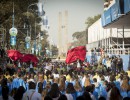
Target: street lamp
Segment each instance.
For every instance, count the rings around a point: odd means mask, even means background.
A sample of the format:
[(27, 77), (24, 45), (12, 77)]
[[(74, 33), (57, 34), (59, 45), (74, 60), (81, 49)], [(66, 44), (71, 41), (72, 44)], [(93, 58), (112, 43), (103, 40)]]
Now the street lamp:
[[(28, 28), (27, 31), (27, 35), (25, 39), (26, 44), (26, 48), (29, 49), (31, 44), (30, 41), (31, 43), (31, 24), (30, 26), (30, 37), (28, 34)], [(37, 3), (32, 3), (34, 4), (30, 4), (27, 9), (27, 21), (29, 18), (28, 13), (29, 7), (34, 6), (32, 5), (37, 5)], [(32, 50), (32, 54), (34, 54), (34, 50), (35, 48), (33, 46)], [(35, 45), (36, 45), (36, 43), (32, 44)], [(28, 26), (29, 28), (29, 25)], [(36, 29), (35, 28), (35, 30), (36, 30)], [(35, 37), (36, 37), (36, 36), (35, 35)]]
[(12, 27), (9, 31), (9, 32), (11, 36), (10, 42), (12, 46), (15, 46), (16, 44), (16, 38), (18, 31), (14, 26), (14, 18), (15, 20), (14, 15), (14, 1), (13, 3), (13, 9), (12, 22), (12, 24), (13, 22)]
[[(34, 40), (33, 47), (32, 47), (32, 53), (36, 53), (37, 56), (39, 50), (39, 55), (40, 55), (41, 45), (40, 41), (37, 43), (37, 41), (36, 41), (36, 18), (35, 18), (35, 41)], [(29, 10), (29, 7), (33, 6), (33, 5), (37, 5), (38, 6), (38, 14), (39, 16), (43, 16), (45, 14), (45, 11), (43, 10), (43, 4), (40, 1), (38, 3), (33, 3), (33, 4), (31, 4), (28, 6), (28, 8), (27, 8), (27, 18), (28, 18), (28, 10)], [(28, 34), (26, 38), (29, 39)], [(31, 40), (31, 38), (30, 39)], [(28, 43), (28, 42), (27, 42)], [(37, 45), (38, 44), (38, 45)]]
[(38, 54), (40, 57), (41, 53), (42, 46), (41, 41), (41, 33), (39, 33), (37, 37), (38, 38), (37, 41), (37, 46)]

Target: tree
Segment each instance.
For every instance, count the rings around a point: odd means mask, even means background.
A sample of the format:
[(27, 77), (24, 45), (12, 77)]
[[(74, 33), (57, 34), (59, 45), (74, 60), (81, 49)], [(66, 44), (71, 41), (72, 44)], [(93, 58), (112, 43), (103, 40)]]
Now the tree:
[(58, 55), (58, 49), (56, 45), (51, 45), (52, 56), (56, 56), (55, 57)]
[(78, 46), (85, 46), (87, 42), (86, 33), (86, 31), (80, 31), (82, 32), (77, 32), (73, 33), (73, 35), (72, 36), (75, 41), (70, 44), (72, 44), (69, 48), (75, 47)]
[(101, 18), (101, 14), (99, 14), (93, 17), (88, 17), (85, 23), (87, 25), (87, 29), (88, 28), (100, 18)]
[[(26, 35), (27, 35), (27, 29), (30, 30), (31, 28), (31, 39), (34, 40), (37, 34), (41, 31), (40, 26), (41, 25), (37, 25), (36, 28), (36, 35), (35, 32), (35, 21), (37, 24), (41, 22), (41, 18), (38, 15), (38, 11), (37, 13), (38, 8), (37, 5), (30, 6), (29, 9), (28, 8), (29, 5), (33, 4), (38, 3), (38, 0), (21, 0), (23, 1), (19, 0), (0, 0), (0, 8), (1, 6), (0, 15), (0, 25), (6, 29), (6, 39), (7, 47), (10, 47), (10, 39), (9, 30), (12, 26), (12, 22), (13, 6), (13, 2), (11, 1), (14, 1), (14, 11), (15, 19), (14, 24), (15, 26), (18, 30), (17, 38), (17, 42), (16, 49), (18, 49), (21, 47), (18, 45), (22, 43), (23, 47), (25, 45), (24, 43)], [(48, 45), (49, 42), (47, 41), (48, 35), (46, 35), (44, 34), (46, 38), (43, 39), (42, 42), (44, 45)], [(24, 26), (26, 23), (26, 28), (24, 28)], [(28, 13), (27, 14), (27, 9), (28, 9)], [(25, 49), (24, 47), (23, 49)]]
[[(27, 13), (25, 16), (25, 12), (27, 12), (27, 10), (28, 6), (32, 3), (36, 3), (39, 1), (37, 0), (32, 0), (30, 3), (29, 0), (23, 0), (21, 5), (21, 2), (18, 0), (2, 0), (0, 3), (0, 5), (2, 9), (0, 11), (0, 16), (1, 14), (0, 19), (1, 19), (0, 21), (0, 25), (4, 27), (6, 30), (6, 42), (8, 45), (9, 48), (10, 40), (9, 30), (12, 26), (12, 22), (13, 8), (13, 2), (11, 1), (14, 1), (14, 18), (15, 16), (14, 24), (15, 26), (18, 30), (17, 40), (17, 44), (21, 43), (20, 42), (20, 41), (24, 41), (25, 39), (26, 33), (27, 35), (27, 30), (23, 29), (23, 28), (25, 21), (26, 17), (27, 19)], [(32, 13), (32, 15), (34, 15), (32, 18), (32, 16), (30, 17), (29, 15), (29, 19), (31, 19), (31, 21), (29, 21), (32, 26), (32, 36), (35, 36), (33, 35), (34, 31), (34, 20), (36, 16), (35, 14)], [(34, 12), (35, 12), (36, 8), (34, 7), (35, 8)], [(17, 45), (16, 48), (18, 47)]]
[(105, 0), (103, 1), (108, 2), (110, 0)]
[(43, 40), (41, 40), (42, 48), (43, 51), (45, 48), (49, 48), (49, 41), (46, 39), (50, 36), (48, 34), (44, 33), (44, 31), (41, 31), (41, 33), (43, 33)]
[(70, 44), (72, 44), (69, 48), (69, 49), (73, 47), (80, 46), (85, 46), (88, 42), (88, 28), (98, 20), (101, 16), (101, 14), (99, 14), (93, 17), (88, 17), (85, 23), (87, 26), (87, 27), (85, 31), (77, 32), (73, 33), (72, 36), (74, 40), (75, 38), (75, 41)]

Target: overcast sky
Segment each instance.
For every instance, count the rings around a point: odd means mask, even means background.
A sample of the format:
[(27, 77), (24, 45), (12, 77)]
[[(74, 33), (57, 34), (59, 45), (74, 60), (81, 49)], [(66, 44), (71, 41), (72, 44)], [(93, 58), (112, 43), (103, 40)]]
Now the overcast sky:
[[(71, 41), (72, 41), (72, 35), (74, 32), (81, 31), (85, 30), (86, 26), (85, 24), (85, 20), (90, 16), (92, 16), (103, 13), (103, 6), (104, 0), (46, 0), (46, 3), (44, 5), (44, 9), (46, 13), (46, 14), (48, 17), (50, 27), (49, 32), (50, 37), (49, 39), (51, 38), (54, 44), (58, 44), (58, 18), (59, 18), (58, 16), (59, 12), (62, 12), (62, 16), (64, 17), (63, 15), (66, 9), (68, 12), (68, 40)], [(64, 31), (62, 31), (62, 41), (64, 41)], [(63, 21), (64, 23), (64, 20)]]

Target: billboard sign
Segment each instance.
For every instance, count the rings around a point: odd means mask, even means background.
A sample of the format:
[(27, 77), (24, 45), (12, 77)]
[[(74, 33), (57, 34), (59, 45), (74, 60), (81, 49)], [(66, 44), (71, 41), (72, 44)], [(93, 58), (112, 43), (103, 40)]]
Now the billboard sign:
[(108, 10), (104, 12), (105, 24), (106, 25), (112, 22), (111, 15), (111, 9), (109, 8)]
[(119, 6), (119, 1), (117, 2), (113, 5), (112, 4), (111, 11), (112, 21), (113, 21), (119, 18), (120, 17), (119, 14), (121, 14), (120, 5)]
[(130, 0), (124, 0), (124, 12), (125, 14), (129, 12), (130, 12)]

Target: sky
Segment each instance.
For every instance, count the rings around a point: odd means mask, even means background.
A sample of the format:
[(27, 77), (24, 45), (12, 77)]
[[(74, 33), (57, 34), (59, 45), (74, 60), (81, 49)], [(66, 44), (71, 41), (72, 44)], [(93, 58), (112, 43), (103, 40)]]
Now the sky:
[[(48, 20), (50, 28), (48, 31), (49, 37), (49, 41), (53, 44), (58, 44), (58, 35), (59, 19), (59, 12), (63, 13), (62, 14), (62, 19), (63, 26), (65, 21), (64, 18), (65, 18), (64, 13), (67, 9), (68, 13), (68, 33), (68, 40), (69, 42), (73, 41), (72, 35), (74, 32), (83, 31), (87, 28), (86, 27), (85, 22), (88, 17), (92, 17), (98, 14), (104, 13), (103, 12), (103, 6), (104, 0), (46, 0), (46, 2), (44, 4), (45, 15), (48, 16)], [(62, 36), (61, 40), (62, 44), (64, 44), (65, 38), (65, 32), (62, 28), (62, 33), (61, 31)]]

